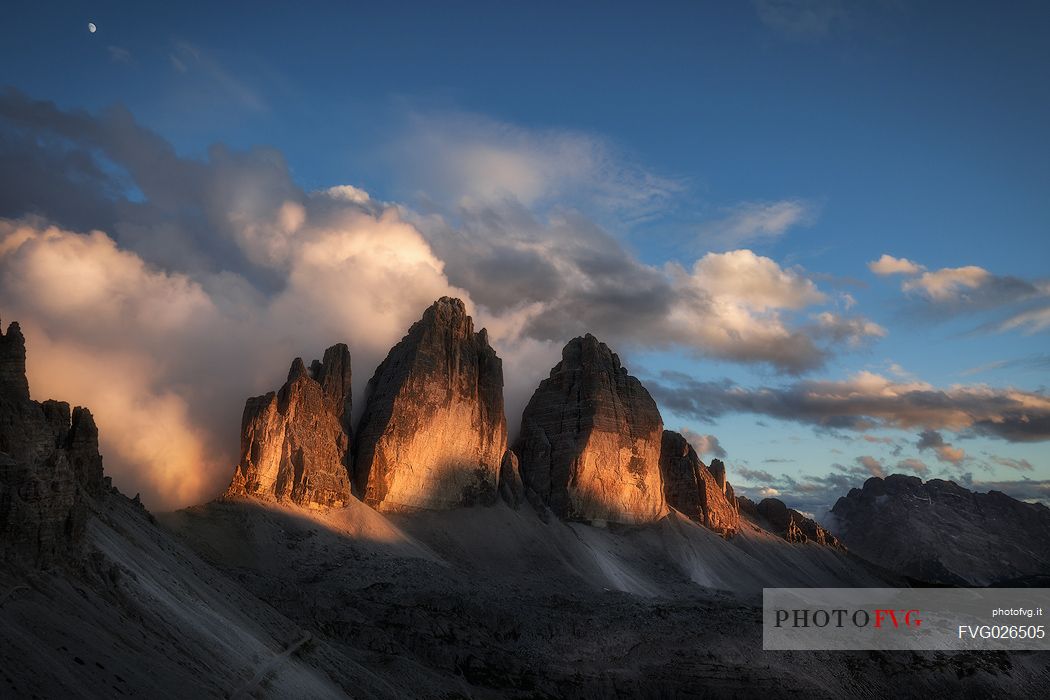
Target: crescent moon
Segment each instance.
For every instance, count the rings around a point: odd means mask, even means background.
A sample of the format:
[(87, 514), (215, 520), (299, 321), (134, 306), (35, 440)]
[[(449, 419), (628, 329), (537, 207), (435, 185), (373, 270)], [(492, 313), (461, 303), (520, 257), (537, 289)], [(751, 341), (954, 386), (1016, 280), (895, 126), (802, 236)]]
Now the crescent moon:
[(92, 22), (88, 22), (88, 29), (90, 33), (95, 33), (97, 29), (96, 25)]

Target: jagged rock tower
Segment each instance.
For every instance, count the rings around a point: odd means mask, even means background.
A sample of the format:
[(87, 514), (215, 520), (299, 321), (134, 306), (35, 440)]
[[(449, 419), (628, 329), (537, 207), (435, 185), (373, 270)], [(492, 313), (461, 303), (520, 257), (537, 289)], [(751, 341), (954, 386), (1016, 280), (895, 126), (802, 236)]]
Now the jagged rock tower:
[(726, 536), (731, 536), (739, 529), (740, 519), (739, 508), (731, 486), (726, 480), (724, 464), (719, 460), (713, 460), (710, 469), (701, 461), (693, 448), (681, 434), (671, 431), (663, 431), (660, 466), (668, 505), (708, 528)]
[(502, 363), (489, 343), (486, 330), (476, 332), (461, 300), (445, 297), (434, 303), (381, 363), (369, 383), (367, 404), (358, 429), (355, 450), (355, 483), (364, 501), (379, 510), (445, 509), (495, 500), (498, 474), (508, 441), (504, 411)]
[(553, 368), (548, 379), (543, 380), (524, 410), (520, 436), (514, 450), (520, 459), (520, 472), (526, 489), (531, 491), (559, 517), (587, 521), (605, 521), (631, 524), (655, 521), (667, 513), (660, 471), (660, 454), (663, 429), (662, 420), (655, 402), (637, 378), (629, 375), (616, 354), (590, 334), (571, 340), (562, 351), (562, 360)]
[(31, 400), (27, 378), (25, 340), (17, 323), (12, 323), (5, 334), (0, 330), (0, 560), (18, 558), (33, 564), (46, 565), (61, 559), (83, 536), (88, 514), (88, 499), (102, 495), (106, 488), (101, 457), (98, 450), (98, 432), (91, 413), (85, 408), (77, 407), (71, 411), (68, 403), (51, 400), (40, 403)]
[(308, 371), (300, 357), (294, 360), (285, 383), (279, 392), (247, 399), (242, 420), (240, 459), (226, 496), (250, 496), (279, 501), (287, 500), (306, 507), (336, 507), (345, 504), (351, 497), (349, 450), (351, 439), (351, 357), (346, 344), (336, 344), (326, 350), (322, 361), (314, 360)]

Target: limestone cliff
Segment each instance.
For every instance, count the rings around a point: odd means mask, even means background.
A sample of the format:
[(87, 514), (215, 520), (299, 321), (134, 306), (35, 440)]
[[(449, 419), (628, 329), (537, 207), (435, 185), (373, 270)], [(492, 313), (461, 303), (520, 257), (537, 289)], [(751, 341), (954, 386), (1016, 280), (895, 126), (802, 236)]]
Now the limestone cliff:
[(326, 349), (323, 360), (312, 362), (309, 372), (299, 357), (293, 362), (286, 382), (279, 391), (248, 399), (243, 413), (241, 435), (241, 456), (226, 496), (250, 496), (279, 501), (287, 500), (308, 507), (333, 507), (345, 504), (351, 497), (349, 465), (351, 398), (351, 359), (347, 345), (338, 344)]
[(91, 414), (86, 408), (76, 407), (71, 413), (69, 403), (50, 400), (39, 403), (31, 400), (25, 370), (26, 351), (24, 338), (17, 323), (12, 323), (5, 334), (0, 329), (0, 555), (5, 560), (17, 558), (35, 565), (47, 565), (74, 551), (83, 536), (91, 498), (102, 495), (106, 488), (98, 445), (98, 432)]
[(431, 305), (376, 370), (368, 385), (368, 398), (358, 431), (355, 455), (355, 483), (365, 502), (382, 511), (453, 508), (458, 506), (492, 502), (496, 497), (498, 475), (507, 445), (507, 430), (504, 412), (502, 363), (489, 343), (486, 330), (476, 332), (461, 300), (445, 297)]
[(766, 498), (757, 504), (744, 497), (738, 497), (740, 512), (755, 524), (793, 543), (805, 543), (809, 542), (845, 551), (846, 549), (842, 542), (829, 531), (818, 524), (812, 519), (796, 510), (788, 508), (784, 502), (774, 498)]
[(520, 437), (515, 448), (524, 485), (561, 518), (589, 521), (606, 521), (631, 524), (655, 521), (667, 513), (659, 465), (663, 426), (657, 406), (638, 379), (629, 375), (616, 354), (590, 334), (570, 341), (563, 350), (562, 359), (542, 381), (523, 412)]
[(739, 528), (739, 510), (731, 487), (726, 480), (724, 464), (719, 460), (714, 460), (710, 469), (701, 461), (693, 448), (681, 434), (671, 431), (663, 431), (660, 465), (667, 504), (708, 528), (726, 536), (732, 536)]

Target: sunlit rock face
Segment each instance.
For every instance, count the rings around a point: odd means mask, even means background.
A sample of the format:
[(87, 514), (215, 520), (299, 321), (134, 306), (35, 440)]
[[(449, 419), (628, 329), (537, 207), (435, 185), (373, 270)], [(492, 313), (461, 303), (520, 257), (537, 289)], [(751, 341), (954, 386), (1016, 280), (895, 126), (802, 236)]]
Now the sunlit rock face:
[(323, 360), (313, 362), (309, 371), (299, 357), (293, 362), (286, 382), (279, 391), (248, 399), (243, 413), (241, 435), (241, 456), (226, 496), (252, 496), (267, 500), (288, 501), (307, 507), (333, 507), (343, 505), (352, 497), (349, 475), (351, 396), (351, 359), (347, 345), (338, 344), (326, 349)]
[(524, 485), (561, 518), (588, 521), (605, 521), (629, 524), (651, 522), (667, 514), (659, 464), (663, 429), (661, 416), (649, 392), (621, 365), (619, 357), (590, 334), (571, 340), (562, 351), (562, 359), (539, 386), (524, 410), (520, 437), (515, 448)]
[(91, 414), (86, 408), (76, 407), (71, 413), (69, 404), (52, 400), (40, 402), (31, 401), (25, 371), (26, 348), (18, 323), (12, 323), (6, 333), (0, 332), (0, 553), (5, 561), (17, 558), (33, 564), (46, 565), (58, 560), (79, 542), (83, 535), (88, 513), (88, 499), (101, 495), (105, 489), (102, 462), (98, 449), (98, 432)]
[(1050, 509), (1041, 504), (1019, 501), (1001, 492), (975, 493), (950, 481), (933, 479), (924, 483), (918, 477), (896, 474), (884, 478), (873, 477), (837, 501), (831, 512), (836, 531), (851, 551), (873, 562), (923, 581), (962, 585), (981, 585), (1050, 574)]
[(434, 303), (381, 363), (368, 385), (368, 398), (356, 438), (355, 481), (364, 501), (381, 511), (454, 508), (460, 506), (494, 502), (500, 467), (508, 443), (504, 410), (502, 363), (489, 343), (486, 330), (476, 332), (461, 300), (445, 297)]
[(793, 543), (805, 543), (809, 542), (845, 551), (843, 543), (829, 531), (819, 525), (812, 519), (793, 509), (788, 508), (780, 499), (766, 498), (757, 504), (744, 497), (738, 497), (739, 511), (757, 525)]
[(673, 431), (663, 431), (660, 466), (667, 504), (692, 519), (710, 529), (726, 536), (732, 536), (739, 528), (739, 510), (731, 487), (725, 479), (725, 466), (720, 460), (713, 460), (711, 469), (704, 465), (693, 448), (681, 434)]

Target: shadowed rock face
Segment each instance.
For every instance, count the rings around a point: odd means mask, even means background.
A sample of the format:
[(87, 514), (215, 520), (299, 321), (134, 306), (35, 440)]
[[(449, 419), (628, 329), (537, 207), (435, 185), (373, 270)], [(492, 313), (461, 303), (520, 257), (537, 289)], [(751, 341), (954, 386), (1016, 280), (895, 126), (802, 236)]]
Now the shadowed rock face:
[(511, 450), (507, 450), (501, 463), (498, 488), (501, 499), (513, 508), (517, 510), (526, 499), (524, 486), (521, 477), (518, 456)]
[(524, 410), (520, 437), (515, 448), (524, 484), (560, 518), (637, 524), (656, 520), (667, 513), (659, 465), (663, 426), (657, 406), (640, 382), (630, 375), (607, 346), (589, 335), (571, 340), (563, 350), (562, 359), (552, 370), (549, 378), (543, 380)]
[(868, 479), (861, 489), (852, 489), (848, 495), (839, 499), (832, 510), (836, 532), (852, 551), (873, 562), (920, 580), (961, 585), (986, 585), (993, 582), (1050, 572), (1050, 510), (1043, 505), (1021, 502), (1000, 492), (974, 493), (952, 482), (934, 479), (923, 483), (918, 477), (895, 474), (882, 479), (875, 477)]
[(809, 542), (845, 551), (846, 549), (842, 542), (829, 531), (798, 511), (788, 508), (780, 499), (766, 498), (757, 504), (745, 497), (737, 497), (740, 512), (757, 525), (793, 543), (804, 543)]
[(293, 362), (286, 382), (279, 391), (248, 399), (242, 419), (241, 457), (226, 496), (252, 496), (270, 500), (288, 500), (307, 507), (341, 506), (351, 498), (348, 457), (350, 444), (351, 388), (351, 358), (346, 345), (338, 344), (326, 349), (323, 361), (314, 360), (309, 372), (299, 357)]
[(367, 404), (360, 423), (356, 442), (355, 473), (356, 486), (366, 502), (381, 511), (449, 508), (491, 502), (495, 499), (500, 466), (508, 443), (503, 401), (502, 363), (489, 343), (486, 330), (476, 332), (461, 300), (445, 297), (434, 303), (381, 363), (369, 383)]
[[(681, 434), (673, 431), (663, 431), (660, 466), (667, 504), (704, 526), (729, 537), (739, 529), (739, 510), (730, 485), (725, 481), (725, 465), (719, 460), (713, 460), (711, 469), (704, 465), (693, 448)], [(716, 474), (712, 472), (718, 465), (719, 470)]]
[(5, 559), (19, 558), (33, 564), (46, 565), (73, 551), (83, 536), (88, 513), (87, 499), (101, 494), (105, 488), (101, 456), (98, 451), (98, 432), (90, 412), (78, 406), (71, 413), (69, 404), (52, 400), (41, 403), (30, 400), (25, 370), (25, 342), (17, 323), (11, 323), (6, 334), (0, 332), (0, 551)]

